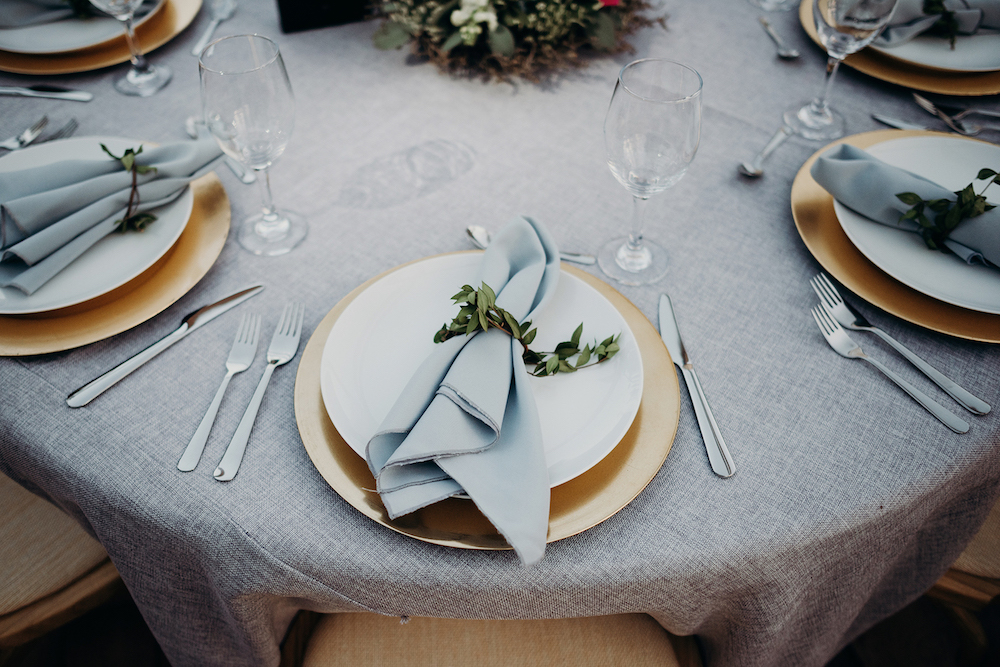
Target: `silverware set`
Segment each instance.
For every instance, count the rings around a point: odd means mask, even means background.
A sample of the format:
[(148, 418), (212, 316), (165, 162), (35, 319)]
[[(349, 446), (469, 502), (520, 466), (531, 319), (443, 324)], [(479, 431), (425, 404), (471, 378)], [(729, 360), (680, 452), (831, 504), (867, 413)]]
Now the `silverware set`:
[[(217, 481), (228, 481), (233, 479), (239, 470), (260, 405), (272, 374), (276, 368), (289, 362), (295, 355), (298, 348), (304, 314), (304, 305), (300, 303), (290, 303), (285, 306), (281, 319), (274, 332), (267, 353), (267, 364), (248, 406), (223, 456), (213, 474)], [(251, 366), (255, 358), (261, 326), (261, 319), (258, 315), (247, 313), (242, 319), (226, 363), (226, 373), (205, 415), (177, 464), (179, 470), (187, 472), (196, 469), (203, 452), (226, 390), (233, 376), (246, 370)]]
[(43, 138), (39, 138), (49, 121), (47, 115), (43, 115), (41, 118), (20, 133), (3, 141), (0, 141), (0, 147), (10, 151), (18, 150), (31, 145), (69, 137), (77, 130), (78, 124), (75, 118), (70, 119), (64, 126)]
[(855, 309), (843, 300), (836, 288), (825, 274), (820, 273), (809, 282), (821, 303), (812, 309), (813, 318), (827, 342), (838, 354), (847, 358), (864, 360), (873, 365), (951, 430), (957, 433), (966, 433), (969, 429), (969, 424), (955, 415), (879, 362), (865, 354), (843, 328), (874, 333), (882, 339), (967, 410), (977, 415), (985, 415), (991, 410), (991, 406), (964, 389), (879, 328), (873, 326)]
[(982, 109), (957, 107), (941, 104), (937, 104), (917, 93), (912, 93), (915, 102), (923, 109), (941, 120), (954, 132), (967, 136), (975, 136), (985, 130), (1000, 130), (1000, 123), (974, 123), (966, 121), (965, 118), (971, 115), (980, 115), (995, 118), (1000, 118), (1000, 112)]

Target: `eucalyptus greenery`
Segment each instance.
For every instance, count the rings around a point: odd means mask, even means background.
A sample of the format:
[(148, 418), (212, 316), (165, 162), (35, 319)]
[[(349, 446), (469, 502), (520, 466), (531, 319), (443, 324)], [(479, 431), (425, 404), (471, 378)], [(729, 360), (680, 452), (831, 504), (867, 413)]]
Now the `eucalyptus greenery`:
[(478, 290), (467, 284), (451, 298), (456, 304), (461, 306), (459, 313), (450, 324), (444, 324), (434, 337), (434, 342), (439, 343), (459, 335), (469, 335), (479, 330), (486, 331), (491, 327), (501, 330), (520, 342), (524, 350), (522, 357), (526, 365), (534, 365), (531, 375), (538, 377), (550, 376), (561, 372), (568, 373), (599, 364), (612, 358), (619, 350), (618, 341), (620, 334), (580, 347), (583, 328), (582, 322), (574, 331), (570, 340), (558, 343), (552, 352), (540, 352), (532, 350), (528, 347), (536, 337), (537, 328), (532, 328), (530, 320), (519, 324), (515, 317), (495, 304), (496, 294), (484, 281)]
[[(950, 233), (964, 220), (976, 217), (996, 207), (988, 203), (983, 193), (993, 183), (1000, 183), (1000, 174), (992, 169), (982, 168), (975, 179), (988, 181), (982, 192), (977, 194), (972, 183), (961, 190), (955, 192), (956, 200), (945, 198), (933, 200), (925, 200), (913, 192), (898, 193), (894, 196), (912, 207), (900, 217), (900, 221), (913, 220), (920, 225), (920, 233), (929, 249), (950, 252), (944, 242)], [(928, 218), (927, 210), (935, 214), (933, 221)]]
[(116, 231), (123, 233), (129, 230), (142, 231), (151, 223), (157, 219), (155, 215), (148, 213), (134, 213), (140, 204), (137, 179), (139, 174), (156, 173), (157, 169), (150, 166), (138, 165), (135, 160), (136, 156), (142, 153), (143, 149), (141, 144), (137, 150), (130, 148), (126, 149), (122, 156), (116, 156), (107, 148), (105, 144), (101, 143), (101, 147), (105, 153), (122, 164), (126, 171), (132, 172), (132, 184), (129, 199), (124, 218), (117, 221)]
[(89, 0), (65, 0), (70, 7), (77, 18), (87, 18), (94, 15), (93, 8)]
[(945, 5), (945, 0), (924, 0), (923, 7), (924, 14), (929, 15), (940, 15), (940, 17), (933, 25), (927, 33), (948, 38), (950, 42), (951, 49), (954, 50), (958, 33), (959, 24), (953, 12), (948, 10)]

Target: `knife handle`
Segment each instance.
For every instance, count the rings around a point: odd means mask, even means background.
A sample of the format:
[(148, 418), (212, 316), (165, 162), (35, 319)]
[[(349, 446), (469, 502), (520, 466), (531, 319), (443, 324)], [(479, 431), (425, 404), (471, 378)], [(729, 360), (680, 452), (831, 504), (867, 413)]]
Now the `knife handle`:
[(11, 95), (27, 97), (42, 98), (84, 102), (90, 102), (93, 98), (93, 94), (85, 91), (63, 91), (57, 92), (37, 91), (12, 87), (0, 87), (0, 95)]
[(721, 477), (731, 477), (736, 471), (735, 464), (729, 452), (697, 375), (693, 368), (681, 366), (681, 371), (690, 394), (695, 413), (703, 438), (708, 456), (713, 472)]
[(67, 398), (67, 404), (72, 408), (83, 407), (106, 390), (148, 361), (184, 337), (189, 331), (189, 325), (185, 322), (179, 328), (132, 357), (71, 393)]

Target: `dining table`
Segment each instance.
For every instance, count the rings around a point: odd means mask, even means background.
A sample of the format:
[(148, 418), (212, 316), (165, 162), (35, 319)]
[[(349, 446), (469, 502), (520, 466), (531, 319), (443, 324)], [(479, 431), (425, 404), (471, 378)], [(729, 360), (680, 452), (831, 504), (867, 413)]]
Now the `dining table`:
[[(842, 358), (829, 348), (809, 311), (818, 302), (809, 280), (825, 269), (806, 245), (792, 215), (791, 190), (801, 166), (824, 145), (792, 136), (766, 161), (762, 178), (746, 178), (736, 168), (772, 138), (784, 110), (819, 93), (827, 56), (804, 32), (797, 11), (765, 13), (771, 25), (802, 57), (782, 60), (758, 22), (763, 10), (743, 0), (664, 1), (650, 11), (666, 20), (629, 36), (633, 51), (585, 56), (584, 66), (555, 72), (537, 82), (449, 75), (407, 49), (375, 49), (376, 19), (283, 34), (274, 0), (239, 0), (235, 15), (220, 24), (215, 36), (259, 33), (278, 43), (296, 96), (295, 133), (269, 172), (275, 204), (305, 216), (310, 227), (304, 242), (279, 257), (256, 256), (237, 244), (237, 222), (260, 210), (260, 193), (220, 164), (217, 170), (233, 222), (218, 257), (200, 280), (158, 313), (122, 332), (69, 350), (0, 357), (0, 471), (67, 512), (103, 545), (171, 665), (278, 665), (281, 640), (298, 611), (481, 619), (536, 619), (647, 613), (673, 634), (697, 636), (707, 666), (824, 665), (849, 643), (926, 592), (964, 549), (1000, 494), (1000, 345), (920, 327), (842, 288), (841, 293), (870, 320), (995, 409), (983, 416), (969, 414), (873, 335), (851, 332), (862, 347), (971, 424), (967, 434), (952, 433), (871, 367)], [(525, 215), (544, 224), (561, 250), (591, 253), (629, 228), (630, 197), (607, 168), (601, 127), (621, 67), (639, 57), (669, 58), (693, 67), (704, 78), (701, 145), (683, 180), (649, 201), (645, 234), (668, 249), (670, 267), (662, 281), (642, 286), (611, 285), (657, 328), (659, 295), (669, 293), (684, 341), (738, 471), (726, 479), (713, 473), (686, 386), (674, 382), (670, 363), (655, 368), (679, 397), (679, 420), (658, 434), (670, 452), (632, 501), (591, 528), (549, 543), (540, 562), (525, 566), (512, 550), (455, 548), (391, 530), (347, 502), (318, 470), (303, 442), (296, 410), (296, 383), (307, 342), (333, 308), (367, 280), (418, 259), (473, 249), (465, 230), (472, 223), (497, 232), (512, 218)], [(54, 84), (93, 93), (91, 102), (0, 97), (0, 135), (15, 134), (45, 112), (54, 128), (75, 117), (78, 137), (124, 137), (153, 145), (186, 140), (185, 119), (201, 114), (198, 61), (190, 52), (212, 17), (204, 7), (190, 26), (147, 56), (173, 69), (171, 83), (149, 98), (121, 96), (112, 86), (127, 64), (70, 74), (0, 74), (0, 85)], [(871, 118), (876, 112), (947, 132), (945, 125), (915, 105), (909, 88), (842, 66), (830, 102), (846, 116), (849, 135), (888, 129)], [(212, 476), (266, 365), (263, 352), (286, 302), (305, 304), (301, 344), (293, 361), (274, 370), (236, 479), (221, 483)], [(174, 330), (189, 312), (254, 283), (264, 291), (172, 346), (82, 408), (67, 407), (69, 393)], [(182, 473), (176, 464), (217, 390), (241, 310), (262, 315), (261, 343), (251, 370), (232, 379), (198, 468)], [(967, 100), (1000, 112), (995, 93)], [(598, 266), (580, 270), (606, 281)]]

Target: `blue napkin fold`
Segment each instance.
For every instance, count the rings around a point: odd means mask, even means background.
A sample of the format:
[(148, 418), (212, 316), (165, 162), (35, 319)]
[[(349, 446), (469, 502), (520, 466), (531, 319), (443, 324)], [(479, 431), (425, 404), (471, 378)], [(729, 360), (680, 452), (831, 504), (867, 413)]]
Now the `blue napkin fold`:
[[(0, 173), (0, 286), (13, 286), (30, 295), (90, 247), (115, 229), (117, 221), (124, 217), (131, 193), (132, 177), (119, 161), (109, 157), (87, 160), (67, 160), (38, 167)], [(155, 172), (140, 174), (137, 179), (140, 204), (132, 213), (142, 213), (171, 202), (181, 195), (190, 181), (210, 171), (222, 152), (214, 139), (185, 141), (144, 150), (136, 159), (137, 164), (156, 168)]]
[[(837, 200), (849, 208), (874, 221), (909, 232), (920, 232), (919, 224), (912, 220), (900, 220), (900, 216), (911, 208), (894, 195), (911, 191), (926, 200), (947, 198), (954, 201), (956, 197), (953, 192), (927, 179), (881, 161), (863, 150), (846, 144), (841, 144), (820, 156), (810, 169), (812, 177)], [(953, 252), (967, 262), (984, 260), (995, 266), (1000, 266), (1000, 208), (995, 208), (977, 217), (965, 220), (952, 231), (946, 244)], [(980, 168), (988, 165), (970, 165), (969, 182), (974, 179)]]
[[(440, 344), (418, 369), (368, 444), (365, 455), (391, 519), (466, 492), (527, 565), (538, 561), (544, 554), (548, 523), (550, 489), (538, 414), (528, 375), (521, 359), (522, 345), (505, 333), (493, 329), (454, 337)], [(515, 218), (493, 240), (484, 254), (474, 288), (485, 282), (496, 292), (496, 304), (510, 312), (520, 322), (534, 318), (556, 289), (560, 270), (558, 249), (545, 227), (529, 218)]]
[[(929, 30), (941, 18), (940, 14), (925, 15), (923, 8), (924, 0), (899, 0), (889, 24), (874, 41), (876, 45), (890, 47), (905, 43)], [(952, 12), (957, 25), (958, 35), (971, 35), (983, 29), (1000, 29), (1000, 0), (945, 0), (944, 5), (946, 10)]]

